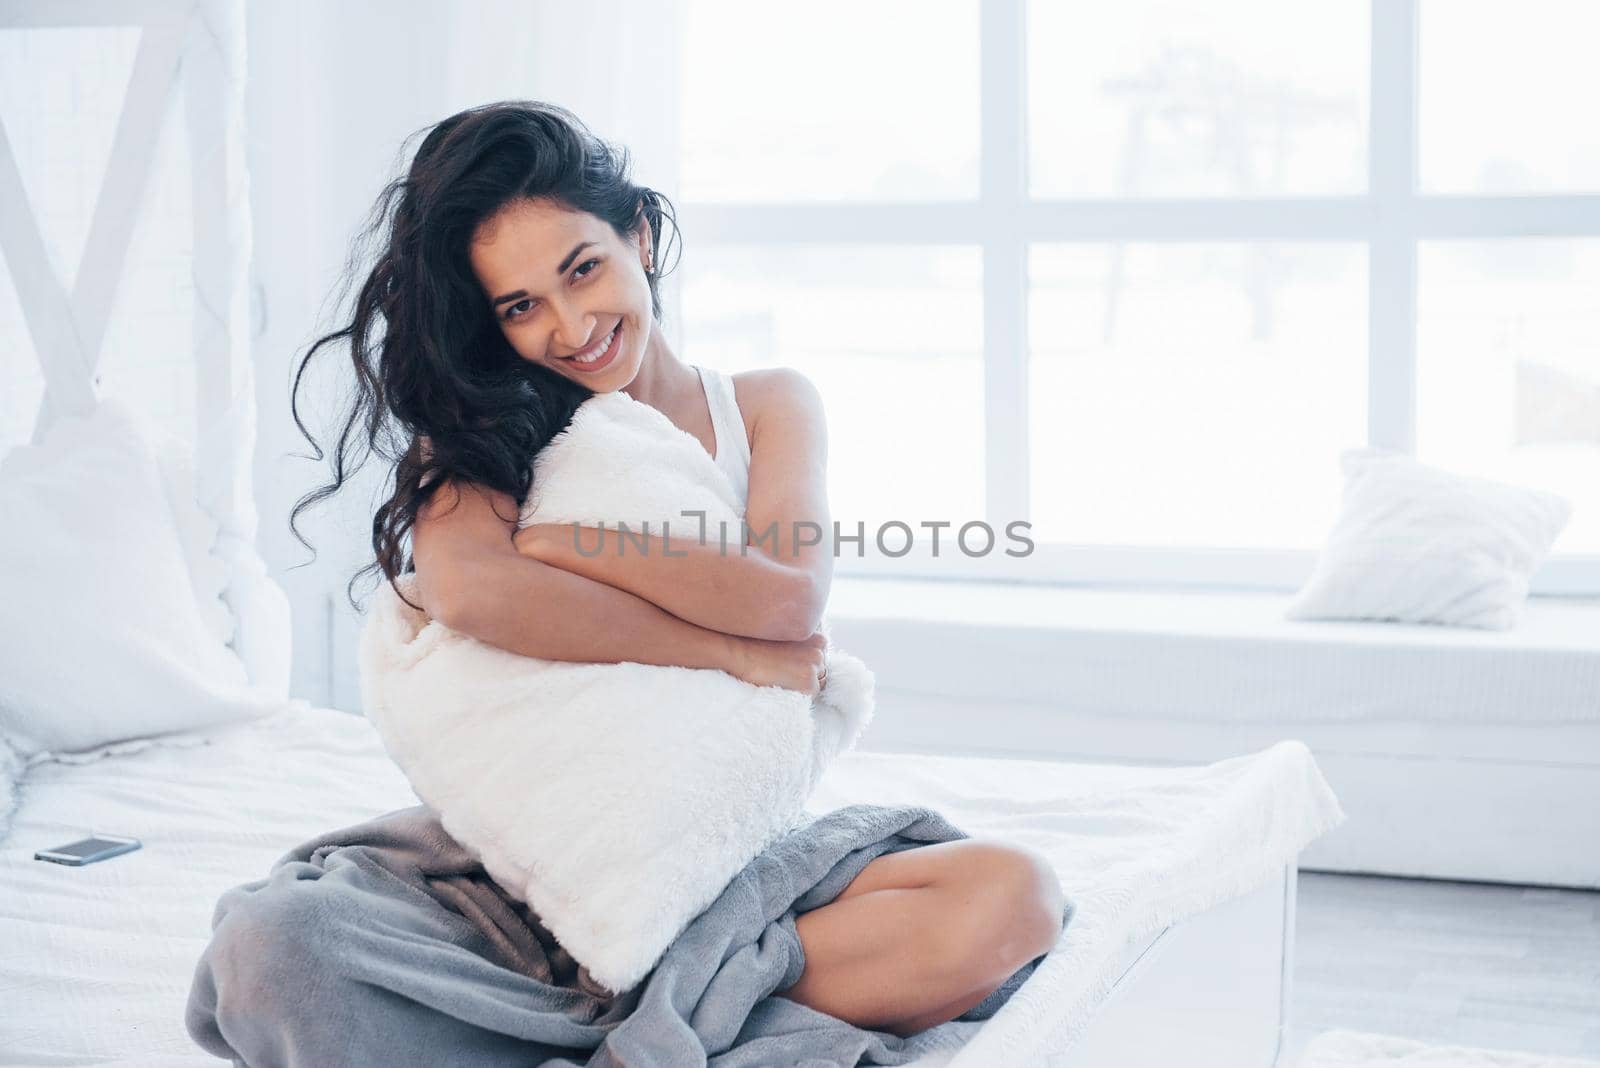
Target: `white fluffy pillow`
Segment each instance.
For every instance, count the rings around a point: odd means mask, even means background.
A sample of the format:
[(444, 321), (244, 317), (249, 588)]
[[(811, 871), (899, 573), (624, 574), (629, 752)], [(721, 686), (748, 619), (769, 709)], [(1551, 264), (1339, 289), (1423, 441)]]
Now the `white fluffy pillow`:
[[(804, 816), (804, 804), (830, 761), (853, 745), (873, 715), (874, 678), (863, 662), (837, 648), (826, 651), (827, 678), (817, 698), (775, 686), (757, 686), (718, 670), (642, 664), (553, 661), (519, 655), (460, 634), (403, 603), (386, 581), (378, 587), (359, 649), (364, 710), (417, 794), (508, 893), (530, 905), (550, 931), (594, 979), (617, 993), (637, 985), (674, 941), (753, 857)], [(541, 450), (519, 523), (649, 524), (656, 534), (686, 509), (703, 511), (712, 540), (722, 521), (737, 533), (740, 514), (730, 479), (698, 442), (656, 409), (616, 390), (586, 399), (565, 430)], [(413, 572), (396, 581), (409, 601), (419, 603)]]
[(236, 620), (224, 597), (229, 578), (227, 564), (212, 551), (218, 534), (218, 524), (197, 502), (194, 462), (187, 444), (176, 438), (157, 438), (152, 441), (168, 502), (183, 549), (186, 567), (194, 590), (197, 607), (209, 631), (223, 644), (231, 643), (236, 633)]
[(1287, 619), (1370, 619), (1496, 629), (1512, 628), (1528, 592), (1530, 580), (1570, 516), (1571, 504), (1555, 494), (1452, 473), (1428, 466), (1404, 454), (1380, 449), (1357, 449), (1341, 455), (1345, 481), (1341, 512), (1312, 575), (1287, 608)]
[[(169, 484), (184, 468), (162, 460), (176, 447), (120, 402), (106, 399), (91, 416), (58, 420), (39, 445), (16, 447), (0, 460), (0, 573), (6, 595), (0, 605), (0, 731), (30, 763), (54, 753), (82, 753), (127, 740), (182, 732), (253, 717), (281, 707), (281, 701), (249, 685), (242, 662), (225, 644), (226, 621), (212, 575), (198, 591), (191, 550), (169, 504)], [(203, 536), (189, 515), (189, 540)]]

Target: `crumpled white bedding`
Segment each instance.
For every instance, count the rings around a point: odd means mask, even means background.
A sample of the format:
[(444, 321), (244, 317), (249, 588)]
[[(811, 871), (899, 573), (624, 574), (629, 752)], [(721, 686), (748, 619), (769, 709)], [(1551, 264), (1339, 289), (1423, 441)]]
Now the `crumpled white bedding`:
[[(0, 1033), (0, 1065), (206, 1065), (218, 1063), (191, 1045), (182, 1025), (182, 1008), (218, 895), (230, 886), (262, 876), (280, 854), (314, 834), (417, 802), (366, 720), (297, 702), (265, 719), (217, 730), (204, 737), (75, 765), (45, 763), (30, 769), (11, 836), (0, 846)], [(1038, 1050), (1064, 1050), (1095, 1012), (1129, 943), (1257, 886), (1342, 815), (1305, 746), (1290, 742), (1207, 767), (1129, 768), (1045, 762), (853, 752), (837, 758), (806, 807), (815, 812), (854, 802), (927, 804), (967, 832), (1040, 848), (1051, 860), (1078, 909), (1057, 947), (994, 1019), (943, 1025), (949, 1055), (928, 1060), (962, 1067), (1036, 1063)], [(31, 860), (33, 850), (69, 840), (91, 830), (137, 835), (144, 849), (80, 870)]]

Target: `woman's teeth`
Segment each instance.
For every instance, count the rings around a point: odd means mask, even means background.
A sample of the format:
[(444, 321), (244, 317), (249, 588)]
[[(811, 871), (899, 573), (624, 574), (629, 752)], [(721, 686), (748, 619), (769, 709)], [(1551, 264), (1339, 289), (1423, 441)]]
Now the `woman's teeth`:
[(591, 355), (587, 357), (572, 357), (574, 361), (580, 363), (591, 363), (603, 357), (606, 353), (614, 340), (616, 330), (615, 326), (612, 331), (608, 334), (603, 345)]

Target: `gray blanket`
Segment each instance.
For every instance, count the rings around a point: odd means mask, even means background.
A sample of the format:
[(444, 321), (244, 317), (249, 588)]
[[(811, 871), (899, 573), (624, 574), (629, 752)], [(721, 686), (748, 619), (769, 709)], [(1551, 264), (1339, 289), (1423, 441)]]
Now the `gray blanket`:
[[(906, 1064), (946, 1037), (937, 1028), (903, 1039), (884, 1031), (866, 1030), (772, 993), (798, 981), (805, 964), (794, 916), (832, 901), (872, 859), (887, 853), (968, 836), (929, 808), (856, 805), (825, 814), (787, 834), (750, 862), (672, 944), (654, 970), (633, 989), (614, 995), (592, 980), (523, 904), (508, 896), (441, 826), (431, 809), (418, 805), (307, 841), (277, 861), (267, 877), (226, 891), (215, 908), (212, 939), (197, 965), (186, 1009), (187, 1030), (206, 1051), (248, 1066), (553, 1065), (755, 1068)], [(1034, 971), (1036, 957), (958, 1021), (987, 1020)]]

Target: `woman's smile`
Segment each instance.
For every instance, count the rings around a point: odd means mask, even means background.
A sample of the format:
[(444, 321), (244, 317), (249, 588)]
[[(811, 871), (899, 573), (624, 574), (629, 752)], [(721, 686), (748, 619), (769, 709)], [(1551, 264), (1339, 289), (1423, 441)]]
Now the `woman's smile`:
[(573, 356), (555, 358), (576, 370), (585, 373), (594, 373), (605, 368), (614, 360), (619, 350), (622, 331), (622, 324), (620, 320), (605, 337), (599, 339), (584, 352)]

